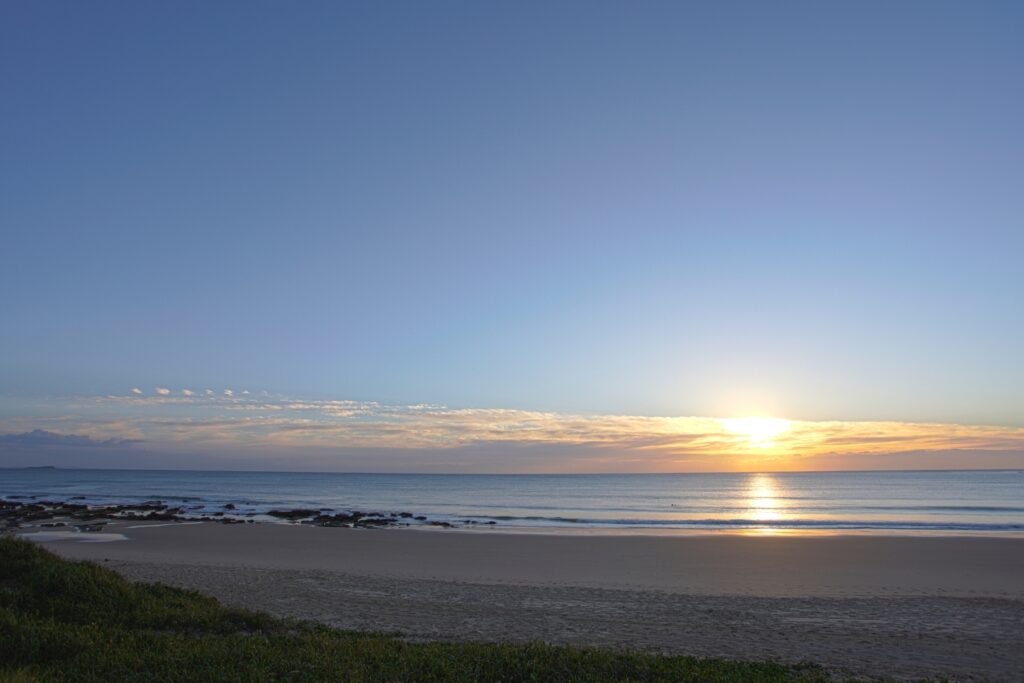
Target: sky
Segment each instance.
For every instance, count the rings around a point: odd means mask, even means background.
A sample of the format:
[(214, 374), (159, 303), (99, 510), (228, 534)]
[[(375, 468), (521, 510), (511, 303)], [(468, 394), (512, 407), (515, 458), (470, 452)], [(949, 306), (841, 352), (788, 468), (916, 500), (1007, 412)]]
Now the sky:
[[(1024, 467), (1024, 45), (1020, 2), (383, 2), (15, 2), (0, 4), (0, 466), (55, 463), (92, 466), (431, 471), (604, 471)], [(728, 420), (752, 415), (789, 420), (770, 440), (729, 427)]]

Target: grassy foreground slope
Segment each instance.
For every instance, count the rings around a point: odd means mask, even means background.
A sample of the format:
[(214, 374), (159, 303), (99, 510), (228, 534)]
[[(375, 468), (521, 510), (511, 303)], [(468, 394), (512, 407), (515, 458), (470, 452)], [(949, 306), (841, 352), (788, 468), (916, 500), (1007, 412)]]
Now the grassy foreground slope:
[(485, 644), (454, 642), (410, 643), (391, 636), (333, 629), (321, 625), (277, 619), (260, 613), (225, 607), (200, 593), (155, 584), (133, 583), (96, 564), (63, 560), (27, 541), (0, 537), (0, 681), (636, 681), (828, 681), (827, 673), (815, 666), (789, 667), (774, 663), (750, 663), (535, 644)]

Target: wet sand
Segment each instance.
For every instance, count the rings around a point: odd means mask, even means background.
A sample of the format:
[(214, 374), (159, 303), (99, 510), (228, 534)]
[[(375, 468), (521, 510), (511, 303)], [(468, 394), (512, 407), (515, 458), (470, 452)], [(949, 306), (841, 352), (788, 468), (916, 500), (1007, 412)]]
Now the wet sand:
[(269, 524), (247, 525), (191, 524), (149, 525), (113, 523), (98, 537), (121, 533), (127, 540), (83, 543), (88, 534), (44, 543), (64, 557), (97, 560), (129, 577), (200, 589), (226, 602), (288, 616), (316, 619), (339, 627), (402, 632), (413, 639), (541, 640), (748, 659), (808, 660), (858, 674), (907, 678), (942, 675), (953, 680), (1020, 680), (1024, 667), (1024, 539), (965, 537), (889, 537), (865, 536), (755, 537), (725, 535), (685, 537), (539, 535), (415, 530), (357, 530)]

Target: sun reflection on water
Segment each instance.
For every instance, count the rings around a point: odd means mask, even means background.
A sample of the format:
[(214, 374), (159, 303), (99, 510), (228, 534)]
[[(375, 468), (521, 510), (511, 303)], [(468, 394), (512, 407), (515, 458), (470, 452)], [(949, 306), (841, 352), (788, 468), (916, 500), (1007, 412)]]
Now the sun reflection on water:
[(746, 493), (745, 503), (747, 508), (746, 516), (752, 521), (771, 522), (785, 519), (785, 505), (781, 498), (781, 492), (774, 477), (769, 474), (756, 474), (751, 477)]

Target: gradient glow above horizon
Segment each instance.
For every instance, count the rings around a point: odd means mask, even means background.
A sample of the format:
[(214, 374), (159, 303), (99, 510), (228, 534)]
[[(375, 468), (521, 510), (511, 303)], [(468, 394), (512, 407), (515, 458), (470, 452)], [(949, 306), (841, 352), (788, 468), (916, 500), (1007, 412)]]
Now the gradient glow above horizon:
[(0, 465), (66, 458), (83, 464), (430, 471), (633, 471), (901, 467), (1024, 467), (1024, 40), (1024, 4), (1013, 2), (814, 3), (534, 2), (515, 3), (9, 2), (0, 7), (0, 226), (4, 254), (0, 278)]

